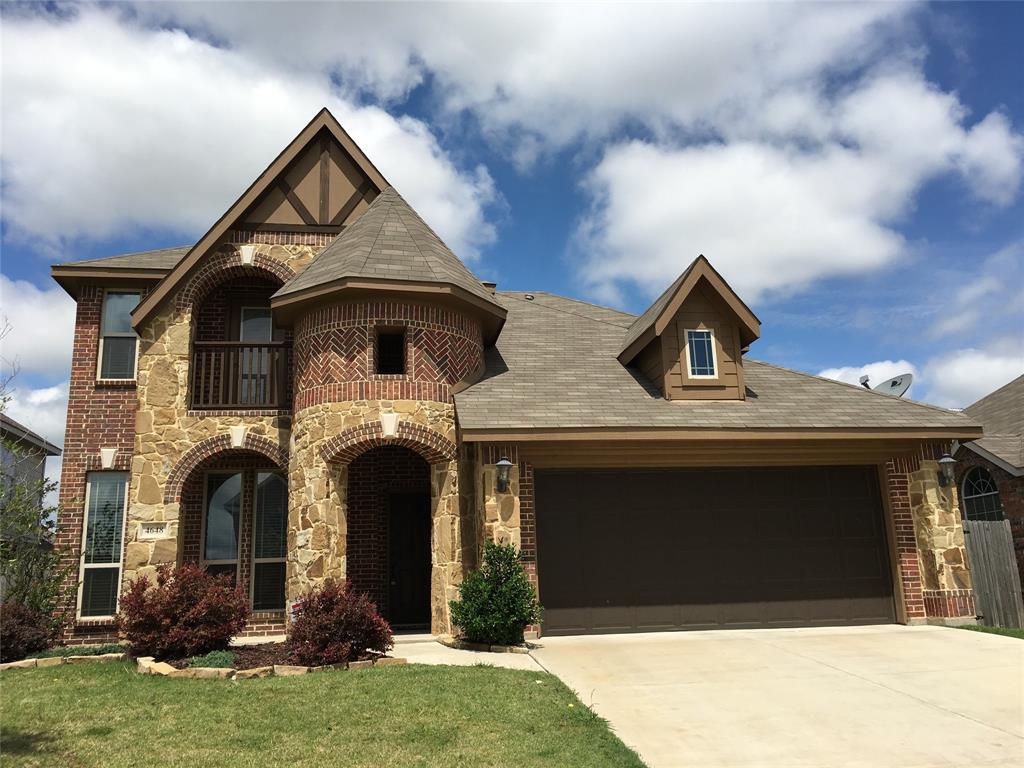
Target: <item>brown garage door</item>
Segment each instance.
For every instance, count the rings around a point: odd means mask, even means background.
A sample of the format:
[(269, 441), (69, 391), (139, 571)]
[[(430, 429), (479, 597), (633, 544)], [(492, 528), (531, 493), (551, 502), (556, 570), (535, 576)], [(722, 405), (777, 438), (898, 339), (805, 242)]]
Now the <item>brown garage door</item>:
[(589, 471), (536, 471), (538, 574), (546, 634), (884, 623), (895, 621), (891, 579), (876, 470), (870, 467), (804, 467), (786, 468)]

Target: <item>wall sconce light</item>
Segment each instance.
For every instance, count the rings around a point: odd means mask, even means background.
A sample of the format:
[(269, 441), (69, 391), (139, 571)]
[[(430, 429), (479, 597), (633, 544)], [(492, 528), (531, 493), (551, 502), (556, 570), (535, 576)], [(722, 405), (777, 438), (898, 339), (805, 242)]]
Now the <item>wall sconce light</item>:
[(950, 454), (946, 453), (938, 461), (939, 468), (938, 475), (938, 482), (941, 487), (945, 487), (951, 484), (954, 479), (954, 468), (956, 461)]
[(511, 461), (506, 457), (502, 455), (496, 463), (496, 488), (497, 492), (502, 493), (507, 492), (509, 485), (510, 472), (513, 465)]

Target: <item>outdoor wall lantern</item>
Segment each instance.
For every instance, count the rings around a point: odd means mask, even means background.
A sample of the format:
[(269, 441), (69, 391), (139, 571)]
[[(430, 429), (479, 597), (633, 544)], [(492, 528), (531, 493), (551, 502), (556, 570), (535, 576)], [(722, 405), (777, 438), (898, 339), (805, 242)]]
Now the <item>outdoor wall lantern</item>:
[(509, 486), (510, 472), (513, 465), (511, 461), (505, 456), (501, 456), (496, 464), (496, 488), (497, 492), (502, 493), (507, 492)]
[(939, 468), (938, 475), (938, 481), (941, 487), (945, 487), (951, 484), (954, 478), (954, 468), (956, 461), (950, 454), (946, 453), (938, 461)]

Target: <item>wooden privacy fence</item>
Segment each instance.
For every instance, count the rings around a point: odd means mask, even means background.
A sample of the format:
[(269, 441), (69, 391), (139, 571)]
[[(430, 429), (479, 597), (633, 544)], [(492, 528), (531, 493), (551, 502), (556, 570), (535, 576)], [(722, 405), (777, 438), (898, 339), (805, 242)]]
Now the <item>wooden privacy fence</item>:
[(1024, 602), (1022, 598), (1020, 577), (1015, 555), (1014, 543), (1009, 521), (1004, 519), (997, 521), (964, 520), (963, 524), (977, 609), (982, 624), (999, 627), (1024, 627)]

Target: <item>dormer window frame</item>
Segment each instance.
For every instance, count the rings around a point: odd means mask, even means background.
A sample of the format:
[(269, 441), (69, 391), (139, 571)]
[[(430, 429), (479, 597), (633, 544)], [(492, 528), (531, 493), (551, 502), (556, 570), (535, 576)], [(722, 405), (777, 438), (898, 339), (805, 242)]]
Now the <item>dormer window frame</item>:
[[(696, 327), (692, 328), (684, 328), (684, 343), (683, 356), (685, 360), (687, 375), (688, 379), (699, 381), (717, 381), (720, 377), (720, 369), (717, 351), (717, 342), (714, 329)], [(710, 355), (712, 374), (694, 373), (694, 366), (691, 354), (691, 334), (706, 334), (710, 349)]]

